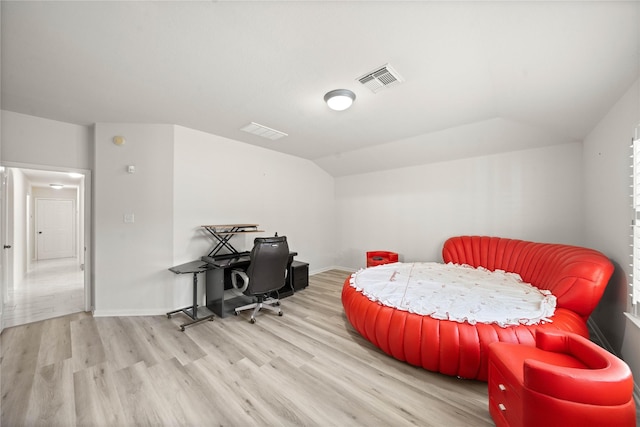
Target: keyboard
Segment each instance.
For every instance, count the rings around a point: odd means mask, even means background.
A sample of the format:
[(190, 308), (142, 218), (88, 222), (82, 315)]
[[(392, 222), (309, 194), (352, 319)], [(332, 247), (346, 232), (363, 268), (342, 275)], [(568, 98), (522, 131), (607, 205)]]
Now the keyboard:
[(242, 264), (246, 264), (250, 262), (249, 252), (245, 253), (238, 254), (233, 254), (230, 256), (226, 256), (222, 257), (218, 256), (213, 257), (207, 256), (202, 256), (201, 260), (210, 264), (214, 265), (215, 267), (222, 268), (234, 267), (234, 266)]

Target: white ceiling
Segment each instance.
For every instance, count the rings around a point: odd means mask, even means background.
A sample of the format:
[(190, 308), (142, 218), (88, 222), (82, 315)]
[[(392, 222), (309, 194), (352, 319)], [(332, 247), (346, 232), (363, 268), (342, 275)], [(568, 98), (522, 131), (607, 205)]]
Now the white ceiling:
[[(640, 1), (484, 2), (382, 2), (378, 1), (328, 2), (268, 2), (210, 1), (190, 2), (2, 1), (2, 109), (73, 123), (118, 122), (166, 123), (177, 124), (313, 160), (335, 176), (467, 156), (582, 140), (640, 74)], [(374, 94), (355, 79), (388, 62), (406, 81)], [(352, 108), (342, 113), (329, 110), (322, 99), (325, 93), (336, 88), (349, 88), (358, 96)], [(239, 130), (253, 121), (286, 133), (290, 136), (272, 142)]]
[(79, 188), (84, 178), (82, 175), (75, 175), (65, 172), (50, 171), (20, 168), (21, 171), (27, 179), (30, 185), (36, 187), (41, 187), (50, 188), (50, 184), (61, 184), (66, 188)]

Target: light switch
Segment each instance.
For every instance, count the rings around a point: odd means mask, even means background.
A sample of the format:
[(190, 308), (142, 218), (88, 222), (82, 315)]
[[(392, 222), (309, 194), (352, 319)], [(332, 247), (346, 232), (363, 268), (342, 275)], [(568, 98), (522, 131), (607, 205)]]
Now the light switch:
[(134, 223), (135, 218), (133, 213), (127, 213), (129, 214), (124, 214), (124, 223)]

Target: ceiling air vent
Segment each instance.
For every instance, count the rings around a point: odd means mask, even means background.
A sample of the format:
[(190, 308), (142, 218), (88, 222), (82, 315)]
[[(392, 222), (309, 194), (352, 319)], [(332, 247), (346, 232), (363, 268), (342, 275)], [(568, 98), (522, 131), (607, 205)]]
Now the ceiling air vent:
[(268, 127), (254, 122), (249, 123), (251, 124), (245, 126), (240, 130), (271, 140), (276, 140), (288, 136), (288, 134)]
[(380, 67), (374, 71), (368, 73), (357, 79), (361, 83), (367, 87), (375, 93), (382, 89), (399, 83), (405, 80), (388, 64), (384, 65), (385, 66)]

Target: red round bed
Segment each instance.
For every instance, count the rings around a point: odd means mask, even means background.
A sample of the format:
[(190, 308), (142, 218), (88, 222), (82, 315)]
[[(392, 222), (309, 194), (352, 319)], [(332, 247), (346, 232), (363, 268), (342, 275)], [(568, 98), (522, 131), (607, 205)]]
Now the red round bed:
[(345, 280), (342, 292), (342, 301), (347, 319), (361, 335), (390, 356), (428, 370), (469, 379), (487, 380), (488, 362), (488, 345), (494, 342), (510, 342), (535, 346), (535, 329), (568, 331), (589, 338), (586, 321), (598, 303), (613, 272), (613, 266), (609, 259), (601, 253), (591, 249), (560, 244), (540, 243), (496, 237), (478, 236), (459, 236), (450, 238), (445, 242), (442, 252), (444, 263), (465, 264), (470, 266), (519, 274), (522, 280), (540, 289), (550, 291), (556, 299), (555, 313), (547, 321), (532, 325), (519, 324), (504, 327), (494, 323), (474, 323), (434, 318), (387, 306), (370, 299), (351, 285), (350, 278)]

